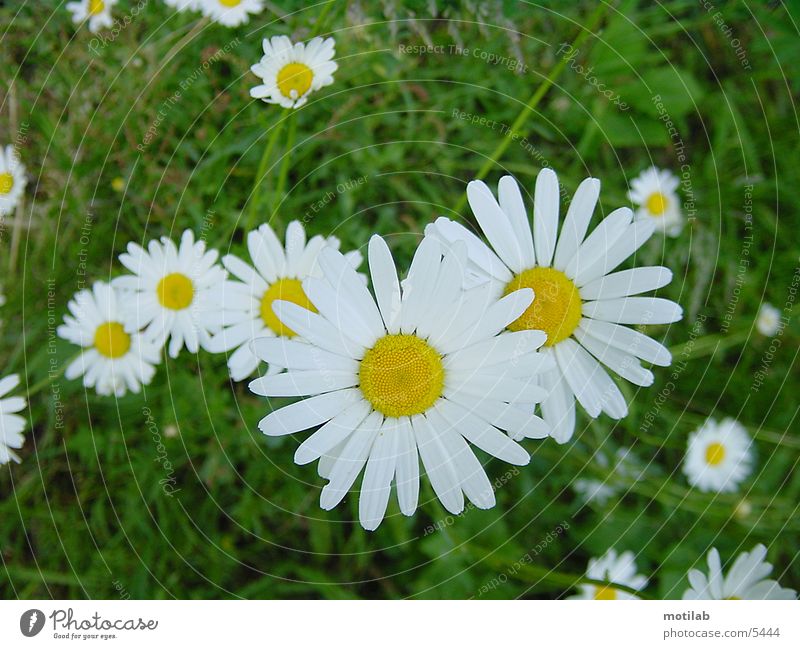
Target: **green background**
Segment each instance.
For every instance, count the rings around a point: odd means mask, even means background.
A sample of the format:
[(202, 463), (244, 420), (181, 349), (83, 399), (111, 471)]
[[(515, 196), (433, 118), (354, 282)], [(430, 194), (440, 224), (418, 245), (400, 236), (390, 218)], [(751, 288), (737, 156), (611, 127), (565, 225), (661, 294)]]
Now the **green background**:
[[(685, 572), (716, 545), (725, 561), (763, 541), (783, 587), (800, 587), (798, 498), (800, 494), (796, 308), (776, 343), (755, 332), (753, 322), (762, 300), (783, 308), (798, 277), (800, 185), (797, 96), (800, 85), (797, 6), (759, 3), (646, 2), (562, 3), (325, 2), (298, 12), (296, 3), (277, 1), (247, 25), (230, 30), (189, 13), (176, 15), (156, 0), (131, 17), (133, 2), (122, 0), (113, 14), (130, 25), (95, 35), (73, 25), (63, 4), (21, 1), (2, 7), (0, 139), (17, 144), (30, 176), (24, 205), (3, 223), (0, 265), (4, 295), (0, 349), (4, 374), (19, 372), (30, 395), (30, 423), (20, 465), (0, 467), (0, 594), (9, 598), (254, 598), (459, 598), (560, 597), (569, 594), (590, 559), (612, 546), (636, 552), (639, 571), (651, 577), (648, 597), (678, 597), (687, 586)], [(676, 240), (656, 236), (637, 254), (636, 263), (664, 263), (675, 271), (675, 280), (659, 294), (681, 302), (686, 318), (677, 325), (647, 329), (673, 349), (675, 365), (656, 369), (656, 383), (646, 390), (621, 382), (631, 413), (623, 422), (579, 416), (575, 438), (563, 447), (550, 440), (525, 442), (533, 461), (518, 471), (480, 454), (491, 480), (501, 480), (495, 509), (448, 517), (424, 480), (420, 508), (412, 519), (400, 515), (393, 495), (385, 522), (372, 534), (359, 528), (355, 492), (331, 513), (317, 505), (323, 481), (312, 467), (292, 464), (296, 440), (263, 438), (255, 424), (273, 406), (228, 379), (224, 355), (186, 354), (164, 361), (143, 394), (104, 399), (59, 376), (77, 349), (52, 337), (75, 290), (122, 273), (116, 258), (126, 244), (192, 229), (219, 250), (242, 253), (247, 224), (268, 221), (281, 233), (291, 219), (303, 219), (309, 232), (338, 235), (344, 249), (364, 248), (371, 233), (386, 235), (401, 268), (406, 268), (424, 226), (440, 214), (474, 223), (463, 199), (465, 183), (481, 173), (493, 187), (503, 173), (513, 173), (528, 193), (541, 166), (553, 166), (568, 196), (587, 174), (603, 180), (600, 214), (625, 204), (630, 179), (652, 164), (671, 169), (685, 181), (680, 191), (693, 218)], [(335, 36), (338, 65), (335, 81), (293, 114), (249, 98), (263, 37), (282, 33), (304, 40), (315, 33)], [(737, 494), (713, 496), (689, 488), (680, 470), (688, 436), (707, 416), (738, 418), (756, 440), (756, 469)], [(584, 506), (570, 486), (576, 477), (608, 477), (592, 455), (631, 446), (646, 468), (645, 476), (603, 506)], [(659, 94), (681, 140), (685, 169), (653, 99)], [(268, 140), (273, 141), (255, 211), (251, 194)], [(753, 381), (772, 345), (776, 350), (760, 389)], [(521, 114), (517, 138), (501, 151), (504, 134)], [(556, 50), (583, 38), (571, 63)], [(599, 92), (593, 79), (620, 97), (627, 111)], [(161, 484), (173, 477), (176, 493), (167, 496)]]

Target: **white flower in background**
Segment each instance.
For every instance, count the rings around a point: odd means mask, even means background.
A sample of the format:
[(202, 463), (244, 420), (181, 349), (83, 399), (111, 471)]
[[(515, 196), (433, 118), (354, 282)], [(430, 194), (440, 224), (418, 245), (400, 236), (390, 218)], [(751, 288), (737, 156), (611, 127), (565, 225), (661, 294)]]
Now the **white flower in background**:
[[(630, 550), (618, 555), (612, 547), (600, 558), (593, 558), (589, 560), (586, 576), (591, 579), (608, 582), (641, 591), (646, 587), (648, 581), (646, 577), (636, 573), (635, 555)], [(636, 595), (612, 586), (603, 586), (592, 584), (579, 584), (580, 594), (571, 597), (571, 599), (620, 600), (635, 600), (639, 599)]]
[(248, 23), (251, 16), (259, 13), (263, 10), (264, 6), (263, 0), (196, 0), (203, 14), (225, 26), (229, 27), (233, 27)]
[(715, 547), (711, 549), (707, 558), (709, 571), (708, 575), (696, 569), (691, 569), (688, 573), (688, 579), (691, 587), (684, 592), (683, 600), (794, 600), (798, 596), (795, 590), (781, 587), (777, 581), (765, 578), (772, 572), (772, 565), (765, 561), (767, 550), (763, 544), (757, 544), (751, 552), (744, 552), (739, 555), (730, 568), (727, 575), (723, 575), (719, 553)]
[(190, 353), (196, 353), (200, 346), (207, 348), (210, 337), (218, 328), (214, 323), (212, 294), (226, 278), (226, 272), (217, 263), (218, 251), (206, 250), (205, 241), (195, 241), (192, 230), (185, 230), (178, 247), (168, 237), (162, 237), (160, 242), (151, 239), (147, 250), (132, 242), (128, 244), (127, 251), (119, 256), (120, 262), (134, 274), (115, 278), (111, 283), (116, 289), (129, 292), (123, 299), (132, 301), (129, 334), (145, 327), (144, 336), (161, 348), (169, 338), (169, 355), (175, 358), (184, 346)]
[(165, 4), (172, 8), (176, 9), (179, 12), (194, 10), (199, 9), (199, 2), (202, 0), (164, 0)]
[(753, 455), (751, 448), (751, 440), (745, 428), (737, 421), (731, 418), (727, 418), (718, 424), (714, 419), (709, 419), (696, 431), (689, 436), (687, 453), (684, 462), (683, 471), (691, 485), (703, 491), (734, 492), (742, 481), (750, 475), (752, 469)]
[(263, 39), (264, 55), (259, 62), (251, 67), (252, 72), (262, 79), (263, 84), (250, 89), (250, 93), (253, 98), (262, 99), (267, 103), (278, 104), (285, 108), (298, 108), (305, 104), (310, 93), (333, 83), (333, 74), (339, 66), (332, 60), (335, 54), (334, 39), (315, 37), (306, 44), (300, 43), (293, 44), (287, 36), (275, 36), (270, 39)]
[(254, 393), (268, 397), (306, 396), (310, 397), (270, 413), (258, 425), (269, 436), (288, 435), (323, 425), (298, 447), (294, 460), (301, 465), (320, 459), (319, 474), (329, 480), (321, 495), (320, 506), (329, 511), (343, 499), (365, 466), (359, 501), (359, 521), (369, 531), (377, 528), (384, 516), (393, 481), (402, 513), (410, 517), (417, 508), (419, 489), (419, 455), (435, 493), (447, 510), (457, 515), (464, 509), (464, 494), (478, 508), (489, 508), (496, 504), (492, 486), (468, 442), (501, 460), (521, 465), (530, 461), (526, 451), (501, 430), (523, 437), (542, 438), (549, 432), (541, 419), (532, 414), (532, 404), (545, 396), (535, 377), (550, 363), (535, 350), (545, 341), (544, 333), (531, 331), (509, 332), (502, 331), (528, 308), (533, 294), (528, 288), (496, 300), (485, 288), (462, 291), (467, 254), (462, 245), (442, 254), (439, 243), (428, 238), (418, 247), (402, 289), (389, 248), (381, 237), (373, 236), (369, 245), (369, 264), (375, 298), (343, 255), (327, 246), (317, 256), (324, 278), (305, 278), (302, 288), (319, 313), (311, 312), (292, 302), (278, 301), (272, 305), (279, 319), (308, 342), (278, 337), (257, 339), (254, 344), (256, 352), (264, 361), (288, 368), (286, 372), (253, 380), (249, 386)]
[(18, 375), (12, 374), (0, 380), (0, 465), (8, 463), (12, 460), (19, 463), (20, 459), (13, 449), (20, 449), (25, 441), (22, 433), (27, 421), (18, 413), (26, 407), (26, 401), (24, 397), (7, 397), (8, 393), (19, 385), (20, 380)]
[(4, 148), (0, 148), (0, 216), (11, 214), (16, 207), (25, 188), (27, 181), (25, 168), (20, 161), (13, 146), (9, 145)]
[[(327, 245), (338, 250), (340, 243), (336, 237), (313, 236), (307, 243), (303, 226), (296, 220), (287, 226), (285, 249), (269, 225), (265, 224), (247, 234), (248, 252), (255, 268), (233, 255), (223, 256), (222, 263), (235, 280), (227, 280), (220, 285), (218, 323), (224, 328), (210, 339), (208, 351), (217, 353), (237, 350), (227, 359), (232, 379), (239, 381), (251, 375), (257, 368), (260, 361), (254, 352), (252, 342), (255, 338), (278, 336), (294, 339), (296, 333), (278, 319), (272, 307), (276, 300), (289, 301), (315, 312), (314, 306), (303, 291), (302, 282), (305, 278), (321, 274), (316, 260), (320, 250)], [(362, 256), (357, 250), (344, 255), (355, 269), (361, 264)], [(267, 372), (272, 374), (282, 370), (280, 366), (270, 365)]]
[(93, 388), (101, 395), (123, 396), (128, 391), (138, 393), (142, 385), (150, 384), (155, 372), (155, 366), (160, 360), (159, 348), (138, 334), (129, 332), (129, 315), (125, 314), (119, 302), (119, 297), (111, 286), (99, 281), (94, 283), (92, 289), (79, 291), (68, 304), (70, 314), (64, 316), (64, 324), (58, 327), (57, 332), (60, 337), (83, 348), (79, 357), (70, 364), (64, 374), (70, 381), (83, 375), (83, 386)]
[(628, 198), (639, 208), (636, 213), (637, 219), (651, 220), (659, 231), (663, 232), (672, 237), (678, 236), (684, 225), (684, 221), (680, 207), (680, 201), (677, 191), (679, 184), (678, 178), (669, 171), (653, 167), (644, 171), (631, 182), (631, 188), (628, 193)]
[(631, 210), (625, 207), (611, 212), (587, 238), (586, 233), (600, 190), (600, 181), (589, 177), (580, 184), (558, 235), (559, 189), (555, 172), (543, 168), (536, 181), (532, 229), (517, 182), (508, 175), (499, 182), (499, 204), (485, 183), (473, 180), (466, 188), (470, 206), (493, 250), (463, 226), (442, 216), (426, 228), (426, 236), (445, 242), (466, 241), (472, 273), (471, 284), (489, 283), (497, 297), (525, 286), (533, 289), (535, 297), (531, 307), (509, 326), (510, 331), (541, 330), (548, 335), (543, 352), (554, 360), (554, 369), (541, 375), (539, 384), (550, 393), (540, 406), (555, 439), (562, 444), (572, 437), (575, 425), (575, 398), (594, 419), (603, 412), (616, 419), (626, 417), (628, 410), (624, 396), (602, 365), (636, 385), (645, 387), (653, 384), (653, 373), (641, 365), (640, 360), (665, 367), (671, 363), (671, 354), (663, 345), (627, 325), (651, 325), (671, 323), (683, 317), (680, 305), (662, 298), (638, 296), (666, 285), (673, 276), (667, 267), (640, 267), (611, 273), (653, 235), (653, 221), (634, 222)]
[(88, 19), (88, 28), (93, 34), (104, 27), (112, 27), (113, 21), (111, 14), (111, 8), (116, 5), (118, 0), (79, 0), (76, 2), (67, 2), (66, 7), (72, 14), (72, 19), (74, 23), (79, 24)]
[(775, 336), (781, 328), (781, 311), (769, 303), (763, 303), (759, 310), (756, 322), (756, 329), (763, 335), (769, 337)]
[(586, 503), (595, 503), (602, 506), (611, 498), (617, 495), (621, 490), (642, 479), (644, 469), (639, 460), (630, 448), (619, 448), (615, 454), (613, 466), (609, 467), (609, 461), (605, 453), (599, 452), (594, 457), (597, 464), (607, 475), (604, 479), (590, 478), (578, 478), (571, 484), (574, 490)]

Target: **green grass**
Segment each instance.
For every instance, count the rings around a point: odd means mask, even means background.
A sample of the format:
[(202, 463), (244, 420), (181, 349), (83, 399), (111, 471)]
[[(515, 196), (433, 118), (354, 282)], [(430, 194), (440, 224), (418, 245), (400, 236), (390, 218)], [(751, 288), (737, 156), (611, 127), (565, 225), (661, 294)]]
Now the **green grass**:
[[(800, 180), (797, 148), (799, 79), (798, 10), (752, 2), (712, 10), (688, 0), (660, 3), (615, 2), (595, 14), (595, 3), (487, 3), (478, 13), (457, 3), (432, 15), (428, 2), (333, 3), (282, 17), (267, 10), (245, 27), (230, 30), (187, 14), (171, 17), (164, 3), (154, 0), (97, 55), (89, 49), (93, 35), (72, 25), (67, 10), (16, 3), (0, 9), (4, 30), (0, 52), (2, 141), (17, 141), (30, 176), (25, 203), (3, 229), (2, 373), (19, 372), (30, 390), (30, 425), (20, 465), (0, 468), (0, 595), (29, 598), (391, 597), (461, 598), (562, 597), (589, 560), (612, 546), (637, 552), (640, 571), (652, 576), (648, 597), (681, 596), (687, 572), (714, 544), (725, 560), (763, 541), (783, 586), (800, 587), (797, 354), (800, 330), (795, 309), (759, 390), (751, 389), (771, 343), (752, 328), (762, 300), (783, 307), (798, 271)], [(622, 422), (580, 416), (575, 437), (568, 445), (528, 441), (532, 462), (503, 481), (496, 508), (449, 518), (423, 485), (423, 505), (410, 520), (399, 515), (395, 501), (375, 534), (359, 528), (355, 493), (331, 513), (317, 505), (323, 482), (312, 468), (292, 464), (296, 441), (264, 438), (255, 426), (272, 405), (229, 382), (224, 356), (202, 353), (165, 361), (144, 393), (116, 400), (85, 393), (79, 381), (47, 380), (52, 363), (61, 371), (77, 350), (52, 335), (76, 289), (121, 273), (116, 257), (131, 242), (192, 229), (222, 251), (240, 252), (250, 218), (282, 228), (297, 217), (314, 233), (336, 234), (346, 249), (363, 248), (372, 232), (386, 236), (399, 262), (406, 267), (426, 223), (441, 214), (472, 222), (463, 199), (466, 182), (480, 174), (492, 184), (511, 171), (529, 192), (542, 165), (554, 167), (568, 195), (589, 174), (602, 178), (602, 213), (624, 204), (629, 180), (652, 163), (681, 172), (676, 147), (652, 98), (658, 93), (684, 147), (688, 168), (684, 199), (694, 201), (694, 218), (679, 239), (654, 238), (638, 255), (637, 262), (670, 265), (676, 278), (661, 294), (682, 303), (686, 318), (676, 326), (649, 328), (675, 352), (674, 367), (656, 370), (656, 384), (647, 390), (621, 383), (632, 410)], [(249, 99), (262, 36), (334, 34), (340, 67), (332, 84), (294, 114)], [(757, 469), (738, 494), (711, 496), (689, 488), (680, 470), (687, 437), (708, 415), (737, 417), (756, 439)], [(603, 477), (591, 454), (630, 445), (648, 467), (647, 477), (602, 508), (584, 507), (569, 486), (577, 475)], [(623, 112), (557, 54), (560, 44), (582, 38), (575, 60), (631, 106)], [(525, 64), (520, 73), (473, 55), (476, 49)], [(493, 482), (510, 469), (494, 460), (486, 468)], [(502, 139), (532, 98), (533, 109), (516, 122), (517, 139)], [(752, 227), (744, 219), (747, 185), (752, 185)], [(406, 46), (443, 45), (440, 53), (410, 53)], [(251, 193), (260, 167), (265, 173), (255, 210)], [(740, 273), (744, 237), (753, 235), (746, 266)], [(177, 493), (168, 497), (158, 482), (174, 477)], [(455, 116), (464, 113), (495, 121), (494, 127)], [(737, 57), (731, 37), (746, 51), (749, 69)], [(743, 496), (753, 507), (748, 515), (735, 515)], [(593, 14), (602, 27), (593, 34), (583, 30)], [(126, 14), (133, 2), (123, 0), (117, 14)], [(713, 17), (720, 9), (729, 35)], [(263, 151), (278, 127), (269, 157)]]

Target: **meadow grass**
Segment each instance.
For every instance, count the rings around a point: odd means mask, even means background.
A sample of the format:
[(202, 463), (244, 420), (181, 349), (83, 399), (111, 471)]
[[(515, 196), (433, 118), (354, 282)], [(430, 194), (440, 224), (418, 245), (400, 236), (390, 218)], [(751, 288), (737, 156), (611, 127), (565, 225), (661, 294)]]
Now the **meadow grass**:
[[(677, 597), (687, 585), (684, 574), (715, 545), (726, 559), (763, 541), (783, 586), (800, 586), (798, 502), (800, 498), (796, 308), (792, 308), (799, 277), (800, 161), (797, 150), (800, 45), (796, 10), (754, 2), (710, 8), (689, 0), (649, 3), (473, 3), (329, 2), (301, 11), (281, 0), (245, 26), (231, 30), (151, 1), (107, 44), (72, 24), (66, 10), (29, 2), (2, 6), (0, 139), (17, 143), (30, 177), (25, 203), (2, 226), (2, 356), (5, 374), (20, 372), (31, 403), (22, 464), (0, 468), (0, 595), (25, 598), (400, 597), (453, 598), (557, 597), (568, 593), (592, 557), (612, 546), (635, 551), (640, 572), (651, 576), (650, 597)], [(165, 360), (141, 395), (102, 398), (60, 375), (77, 349), (53, 335), (75, 290), (122, 273), (117, 257), (128, 244), (192, 229), (212, 247), (242, 254), (246, 229), (267, 220), (281, 233), (289, 221), (300, 218), (311, 232), (339, 236), (343, 249), (364, 248), (372, 232), (384, 235), (405, 268), (425, 226), (440, 214), (475, 225), (464, 199), (465, 183), (480, 175), (493, 185), (503, 173), (513, 173), (528, 193), (541, 167), (554, 167), (568, 197), (588, 174), (602, 179), (600, 214), (625, 204), (630, 179), (653, 163), (679, 174), (688, 224), (678, 239), (655, 237), (637, 255), (637, 263), (664, 263), (676, 277), (660, 294), (683, 305), (684, 321), (647, 331), (672, 349), (675, 361), (645, 390), (620, 381), (631, 415), (619, 422), (581, 416), (572, 442), (527, 441), (531, 464), (515, 470), (494, 459), (486, 465), (490, 480), (498, 482), (496, 508), (449, 516), (423, 481), (421, 508), (406, 519), (391, 501), (384, 524), (372, 534), (359, 527), (356, 492), (330, 513), (317, 504), (323, 481), (313, 468), (293, 465), (294, 442), (262, 436), (255, 424), (279, 399), (269, 403), (229, 380), (224, 355), (198, 354)], [(282, 33), (302, 39), (314, 33), (335, 36), (339, 68), (333, 85), (312, 96), (308, 106), (294, 113), (250, 99), (262, 37)], [(690, 488), (680, 470), (688, 434), (709, 416), (738, 418), (756, 440), (756, 471), (738, 493), (714, 496)], [(647, 468), (645, 477), (602, 506), (585, 506), (570, 487), (576, 477), (607, 477), (592, 457), (599, 450), (631, 446)], [(756, 333), (752, 324), (763, 300), (788, 309), (789, 323), (775, 342)], [(116, 14), (125, 15), (135, 3), (122, 1)]]

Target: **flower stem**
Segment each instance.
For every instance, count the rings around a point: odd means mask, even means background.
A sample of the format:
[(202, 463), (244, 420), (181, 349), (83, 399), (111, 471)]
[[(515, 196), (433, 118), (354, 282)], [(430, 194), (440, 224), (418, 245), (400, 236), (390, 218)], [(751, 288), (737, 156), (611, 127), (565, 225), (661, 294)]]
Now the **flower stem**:
[[(479, 180), (484, 178), (502, 155), (511, 143), (517, 136), (525, 121), (536, 108), (546, 93), (558, 78), (568, 62), (568, 57), (563, 57), (534, 92), (513, 123), (510, 129), (506, 131), (503, 138), (491, 154), (482, 165), (474, 179)], [(608, 3), (602, 1), (592, 14), (572, 44), (572, 51), (578, 48), (590, 35), (594, 34), (601, 22), (608, 7)], [(466, 194), (462, 194), (453, 211), (459, 213), (464, 208), (466, 200)]]

